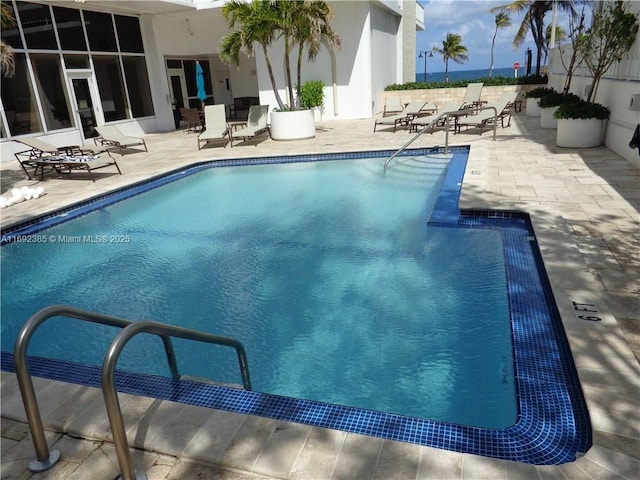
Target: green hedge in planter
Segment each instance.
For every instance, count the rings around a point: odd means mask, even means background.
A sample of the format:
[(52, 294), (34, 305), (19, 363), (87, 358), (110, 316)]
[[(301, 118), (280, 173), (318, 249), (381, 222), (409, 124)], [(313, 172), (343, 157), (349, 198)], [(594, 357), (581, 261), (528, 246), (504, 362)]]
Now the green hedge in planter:
[(592, 103), (581, 100), (578, 102), (570, 103), (562, 105), (554, 112), (554, 118), (559, 119), (608, 119), (610, 116), (610, 110), (606, 107), (597, 103)]
[(575, 103), (581, 101), (580, 97), (576, 95), (571, 93), (566, 94), (555, 92), (541, 97), (538, 103), (541, 108), (547, 108), (554, 107), (570, 103)]
[(555, 89), (548, 87), (538, 87), (529, 91), (524, 94), (525, 98), (541, 98), (547, 95), (549, 95), (555, 93)]
[(300, 90), (300, 107), (304, 109), (308, 109), (322, 106), (324, 102), (324, 90), (325, 84), (319, 80), (314, 81), (308, 81), (301, 85)]

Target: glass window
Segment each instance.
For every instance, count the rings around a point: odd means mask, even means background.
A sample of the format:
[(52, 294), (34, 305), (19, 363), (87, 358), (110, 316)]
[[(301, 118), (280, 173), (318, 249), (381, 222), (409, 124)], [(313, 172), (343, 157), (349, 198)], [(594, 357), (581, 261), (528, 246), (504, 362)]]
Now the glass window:
[(126, 106), (124, 90), (124, 85), (119, 64), (118, 57), (114, 56), (93, 56), (93, 60), (98, 87), (105, 119), (108, 122), (127, 118)]
[(31, 59), (35, 75), (37, 87), (44, 114), (47, 130), (53, 130), (72, 126), (70, 115), (70, 109), (66, 90), (63, 86), (63, 79), (61, 66), (59, 56), (54, 54), (32, 54)]
[(87, 51), (84, 33), (82, 26), (82, 22), (79, 10), (53, 6), (53, 10), (59, 39), (62, 50), (66, 50)]
[(121, 52), (140, 53), (144, 53), (142, 37), (138, 18), (134, 17), (115, 15), (115, 19), (120, 49)]
[(44, 131), (39, 116), (32, 84), (27, 73), (26, 60), (25, 55), (21, 53), (15, 53), (15, 73), (13, 77), (9, 78), (1, 76), (1, 85), (0, 92), (7, 119), (9, 132), (12, 136)]
[(123, 56), (122, 58), (125, 76), (131, 107), (133, 117), (152, 116), (154, 112), (149, 83), (146, 65), (144, 57), (129, 57)]
[(50, 10), (48, 5), (44, 5), (22, 2), (16, 2), (17, 7), (27, 47), (33, 49), (42, 49), (57, 50), (58, 48), (55, 37)]
[(166, 62), (167, 68), (176, 69), (180, 69), (182, 68), (182, 64), (181, 60), (167, 60)]
[(89, 59), (88, 55), (79, 55), (65, 54), (64, 59), (65, 65), (67, 69), (87, 69), (90, 67), (89, 63)]
[(85, 11), (84, 18), (91, 51), (104, 51), (113, 52), (117, 51), (116, 39), (111, 15), (105, 13)]
[(11, 4), (3, 1), (2, 4), (7, 6), (11, 17), (14, 21), (13, 25), (7, 27), (6, 29), (4, 24), (0, 30), (0, 32), (2, 41), (14, 48), (21, 49), (23, 48), (22, 40), (19, 34), (15, 12)]

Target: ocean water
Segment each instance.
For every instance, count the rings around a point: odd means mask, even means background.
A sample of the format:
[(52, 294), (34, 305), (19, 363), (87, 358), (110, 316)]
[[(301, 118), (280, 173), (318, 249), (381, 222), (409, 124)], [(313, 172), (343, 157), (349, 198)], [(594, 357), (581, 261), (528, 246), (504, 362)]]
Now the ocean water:
[[(485, 69), (456, 71), (449, 71), (448, 73), (450, 81), (463, 80), (471, 80), (488, 77), (489, 75), (489, 68)], [(416, 73), (416, 82), (442, 82), (445, 78), (445, 71), (440, 72), (427, 72), (425, 81), (425, 76), (423, 72)], [(494, 77), (502, 76), (503, 77), (514, 77), (514, 72), (513, 68), (494, 68), (492, 75)], [(526, 76), (526, 70), (522, 67), (518, 70), (518, 76)]]

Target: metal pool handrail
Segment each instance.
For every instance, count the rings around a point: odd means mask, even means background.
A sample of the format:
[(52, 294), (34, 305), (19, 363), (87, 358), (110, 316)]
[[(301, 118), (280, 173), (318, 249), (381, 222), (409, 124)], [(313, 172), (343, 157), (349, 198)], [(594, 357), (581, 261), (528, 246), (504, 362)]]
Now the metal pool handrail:
[[(115, 383), (112, 383), (117, 408), (115, 412), (111, 411), (114, 407), (112, 400), (106, 400), (111, 394), (104, 390), (105, 381), (104, 372), (109, 373), (111, 379), (115, 370), (115, 364), (120, 351), (129, 338), (144, 331), (160, 336), (163, 342), (170, 370), (174, 378), (180, 378), (175, 355), (171, 340), (171, 336), (234, 347), (237, 351), (244, 388), (250, 390), (251, 386), (245, 349), (239, 341), (202, 332), (148, 321), (133, 321), (62, 305), (53, 305), (41, 309), (29, 318), (19, 333), (14, 346), (14, 361), (15, 371), (36, 453), (36, 459), (29, 462), (28, 467), (31, 471), (38, 472), (51, 468), (60, 458), (60, 452), (55, 449), (49, 450), (45, 437), (42, 421), (26, 357), (27, 349), (31, 338), (39, 326), (51, 317), (63, 316), (124, 329), (113, 342), (103, 361), (103, 393), (112, 430), (114, 431), (114, 415), (119, 415), (119, 424), (123, 425), (121, 413), (115, 392)], [(117, 440), (114, 432), (114, 440), (121, 468), (124, 465), (119, 452), (126, 451), (124, 464), (129, 453), (125, 435), (123, 448), (122, 439)], [(122, 469), (124, 480), (143, 480), (147, 477), (141, 472), (134, 473)], [(114, 351), (114, 346), (121, 346)]]
[[(452, 114), (459, 112), (459, 110), (443, 112), (441, 114), (420, 130), (407, 142), (385, 161), (384, 166), (384, 172), (386, 172), (387, 167), (391, 160), (392, 160), (407, 148), (428, 129), (434, 126), (444, 117), (446, 117), (445, 139), (444, 154), (448, 153), (449, 125), (449, 120)], [(494, 116), (493, 140), (495, 141), (496, 137), (497, 117), (497, 108), (492, 106), (487, 106), (487, 108), (493, 109), (495, 113)]]
[(247, 358), (243, 345), (235, 339), (213, 335), (184, 328), (150, 321), (139, 321), (130, 324), (117, 335), (106, 353), (102, 367), (102, 389), (122, 476), (123, 480), (141, 480), (140, 473), (134, 470), (121, 411), (117, 395), (115, 380), (115, 367), (121, 351), (134, 336), (140, 333), (146, 333), (158, 335), (163, 338), (170, 336), (233, 347), (237, 353), (245, 390), (251, 390)]

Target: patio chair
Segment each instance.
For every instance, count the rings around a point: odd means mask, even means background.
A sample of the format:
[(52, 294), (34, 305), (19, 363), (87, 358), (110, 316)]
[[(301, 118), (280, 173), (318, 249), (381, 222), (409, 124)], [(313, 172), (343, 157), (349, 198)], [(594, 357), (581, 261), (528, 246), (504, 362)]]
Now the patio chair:
[(54, 171), (60, 174), (68, 174), (75, 170), (82, 170), (86, 171), (93, 182), (95, 182), (95, 178), (92, 173), (95, 170), (111, 166), (115, 166), (119, 174), (123, 175), (115, 159), (111, 157), (108, 159), (101, 159), (92, 154), (73, 155), (63, 154), (59, 154), (40, 158), (36, 162), (40, 172), (40, 180), (44, 180), (44, 173)]
[[(458, 119), (456, 126), (457, 132), (460, 132), (460, 128), (463, 126), (470, 128), (474, 127), (479, 129), (479, 133), (482, 133), (482, 129), (487, 126), (491, 125), (500, 118), (502, 128), (505, 128), (504, 119), (508, 118), (507, 126), (510, 126), (511, 113), (512, 106), (517, 98), (518, 92), (504, 92), (496, 102), (487, 103), (481, 111), (476, 115), (471, 115)], [(495, 111), (488, 107), (495, 107)]]
[(383, 125), (393, 125), (394, 134), (398, 125), (403, 126), (408, 125), (414, 117), (419, 115), (426, 102), (422, 101), (418, 101), (416, 102), (412, 102), (405, 106), (401, 113), (396, 115), (376, 119), (374, 126), (374, 132), (375, 132), (378, 124)]
[(434, 118), (446, 112), (455, 114), (461, 111), (464, 103), (458, 100), (457, 102), (448, 102), (441, 107), (436, 109), (434, 116), (426, 117), (422, 116), (413, 118), (410, 123), (410, 132), (415, 132), (431, 124), (430, 133), (433, 133), (437, 127), (442, 127), (446, 125), (446, 117), (441, 118), (434, 124)]
[(386, 96), (383, 111), (383, 116), (387, 116), (391, 114), (398, 114), (403, 110), (404, 106), (401, 100), (401, 96), (395, 95), (393, 96)]
[(209, 142), (220, 141), (224, 142), (223, 146), (225, 146), (230, 140), (229, 130), (226, 119), (226, 106), (223, 104), (217, 104), (215, 105), (207, 105), (204, 107), (205, 119), (205, 130), (198, 135), (197, 141), (199, 150), (202, 148), (200, 143), (208, 144)]
[(186, 125), (185, 131), (189, 132), (190, 131), (198, 132), (198, 131), (203, 129), (204, 125), (203, 118), (200, 111), (195, 108), (184, 108), (184, 107), (179, 110)]
[(130, 147), (135, 146), (142, 145), (147, 153), (148, 151), (145, 140), (142, 138), (127, 136), (123, 134), (116, 126), (108, 125), (94, 127), (100, 136), (93, 139), (97, 144), (118, 147), (122, 156), (124, 150)]
[[(27, 168), (32, 168), (34, 177), (39, 174), (42, 179), (46, 168), (51, 171), (51, 164), (47, 164), (42, 160), (52, 157), (57, 157), (64, 155), (68, 157), (89, 156), (95, 158), (102, 153), (107, 153), (114, 165), (115, 161), (109, 150), (109, 146), (89, 146), (83, 145), (57, 146), (35, 137), (20, 137), (13, 140), (29, 147), (29, 150), (18, 152), (14, 154), (21, 167), (29, 179), (32, 177)], [(119, 171), (119, 167), (115, 164)]]
[(254, 138), (258, 135), (264, 132), (268, 132), (269, 128), (267, 123), (269, 107), (268, 105), (252, 105), (249, 109), (248, 117), (245, 128), (244, 126), (234, 131), (230, 131), (231, 144), (233, 147), (233, 140), (240, 138), (246, 141), (247, 139)]

